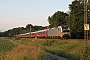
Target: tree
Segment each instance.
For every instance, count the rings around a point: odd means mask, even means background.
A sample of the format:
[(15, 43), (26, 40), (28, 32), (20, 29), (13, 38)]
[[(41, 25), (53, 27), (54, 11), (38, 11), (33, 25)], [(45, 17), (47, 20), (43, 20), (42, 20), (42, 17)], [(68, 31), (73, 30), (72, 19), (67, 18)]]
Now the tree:
[(0, 32), (0, 38), (2, 36), (2, 32)]
[[(68, 17), (67, 18), (68, 21), (67, 22), (68, 25), (70, 26), (72, 35), (74, 36), (74, 38), (84, 38), (84, 4), (83, 0), (76, 0), (72, 2), (73, 3), (69, 5), (70, 13)], [(89, 14), (90, 14), (89, 10), (90, 11), (89, 9), (88, 14), (88, 23), (90, 23), (90, 19), (89, 18), (90, 18)], [(89, 5), (89, 7), (90, 7), (90, 6)], [(75, 36), (76, 36), (77, 37), (75, 37)]]
[(56, 27), (60, 25), (66, 24), (66, 19), (65, 19), (68, 15), (68, 14), (60, 11), (56, 11), (58, 12), (54, 12), (56, 13), (54, 14), (50, 17), (49, 15), (48, 19), (49, 25), (50, 23), (49, 27)]
[(31, 27), (32, 32), (45, 29), (48, 27), (38, 26), (37, 25), (33, 26), (32, 24), (28, 24), (27, 26), (26, 24), (26, 28), (27, 32), (30, 32), (30, 25)]
[(28, 24), (27, 26), (26, 24), (26, 31), (29, 32), (30, 32), (30, 25), (32, 29), (33, 27), (33, 25), (32, 24)]

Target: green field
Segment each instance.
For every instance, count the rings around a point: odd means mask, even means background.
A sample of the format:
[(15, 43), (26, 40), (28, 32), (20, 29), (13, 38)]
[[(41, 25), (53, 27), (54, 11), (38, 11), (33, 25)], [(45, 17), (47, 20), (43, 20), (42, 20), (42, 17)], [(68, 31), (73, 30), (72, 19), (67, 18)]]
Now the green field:
[[(31, 39), (21, 39), (20, 43), (23, 44), (30, 45), (28, 46), (33, 46), (41, 48), (46, 51), (57, 55), (63, 57), (64, 57), (70, 60), (86, 60), (84, 59), (90, 60), (90, 47), (89, 49), (90, 45), (90, 43), (89, 45), (90, 41), (89, 40), (87, 44), (87, 48), (86, 50), (86, 45), (85, 41), (81, 40), (43, 40), (39, 39), (35, 40)], [(85, 57), (86, 56), (88, 57)]]
[(5, 54), (12, 50), (14, 47), (17, 47), (9, 41), (11, 39), (5, 38), (0, 38), (0, 60), (4, 59), (5, 58)]
[(89, 49), (90, 45), (90, 41), (87, 42), (87, 48), (86, 50), (86, 45), (85, 41), (81, 40), (49, 40), (45, 39), (47, 40), (41, 39), (28, 39), (30, 38), (17, 39), (13, 38), (13, 39), (4, 38), (0, 38), (0, 58), (2, 58), (4, 60), (13, 60), (11, 59), (16, 60), (25, 60), (23, 59), (30, 60), (48, 60), (44, 53), (44, 51), (46, 51), (59, 56), (62, 57), (67, 58), (69, 60), (86, 60), (84, 59), (90, 60), (90, 47)]
[(10, 39), (12, 38), (8, 39), (10, 38), (0, 38), (0, 60), (48, 60), (48, 59), (44, 53), (43, 54), (44, 50), (41, 49), (34, 46), (30, 46), (23, 44), (19, 43), (20, 39), (19, 41), (14, 40), (16, 39)]

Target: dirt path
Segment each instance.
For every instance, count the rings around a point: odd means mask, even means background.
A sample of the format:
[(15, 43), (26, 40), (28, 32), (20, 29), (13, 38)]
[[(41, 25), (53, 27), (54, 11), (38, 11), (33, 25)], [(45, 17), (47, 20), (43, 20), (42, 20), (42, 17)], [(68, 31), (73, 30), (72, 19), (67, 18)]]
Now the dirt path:
[(46, 56), (51, 60), (68, 60), (68, 59), (61, 57), (58, 56), (47, 52), (45, 52)]

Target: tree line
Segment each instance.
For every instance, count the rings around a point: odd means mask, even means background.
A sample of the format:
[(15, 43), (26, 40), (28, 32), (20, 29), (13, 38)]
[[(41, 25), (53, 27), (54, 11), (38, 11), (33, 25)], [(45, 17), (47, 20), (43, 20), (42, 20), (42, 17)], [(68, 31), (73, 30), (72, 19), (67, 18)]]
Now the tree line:
[(32, 32), (45, 29), (47, 28), (47, 26), (43, 27), (45, 26), (36, 26), (38, 25), (33, 26), (32, 24), (27, 24), (25, 28), (23, 27), (13, 28), (9, 30), (4, 32), (0, 32), (0, 37), (13, 37), (18, 34), (29, 33), (30, 31), (30, 25), (32, 29), (31, 30)]
[[(10, 30), (4, 32), (0, 32), (0, 36), (14, 36), (16, 34), (24, 33), (28, 33), (30, 30), (30, 25), (31, 25), (32, 29), (32, 31), (36, 31), (40, 30), (45, 29), (48, 27), (49, 28), (56, 27), (62, 25), (68, 25), (69, 26), (71, 31), (70, 31), (72, 36), (70, 37), (75, 38), (79, 38), (80, 39), (84, 38), (84, 0), (74, 0), (74, 2), (73, 0), (71, 4), (69, 4), (69, 11), (66, 13), (62, 11), (56, 11), (52, 16), (48, 16), (48, 18), (49, 26), (44, 27), (40, 26), (34, 26), (31, 24), (30, 24), (26, 25), (25, 29), (24, 27), (22, 27), (14, 28)], [(87, 9), (88, 13), (88, 25), (90, 22), (90, 3), (88, 3), (88, 11)], [(90, 36), (90, 32), (89, 30), (89, 34)]]

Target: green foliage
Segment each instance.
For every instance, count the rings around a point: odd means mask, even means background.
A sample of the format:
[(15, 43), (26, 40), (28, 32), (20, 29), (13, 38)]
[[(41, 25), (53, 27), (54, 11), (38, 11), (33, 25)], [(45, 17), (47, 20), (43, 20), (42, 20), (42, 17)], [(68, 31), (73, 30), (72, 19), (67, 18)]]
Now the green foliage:
[(29, 33), (30, 31), (30, 25), (32, 29), (31, 30), (32, 32), (35, 31), (46, 29), (48, 27), (38, 26), (35, 25), (34, 27), (32, 24), (27, 24), (25, 28), (23, 27), (13, 28), (9, 30), (4, 32), (0, 32), (0, 37), (11, 37), (9, 38), (14, 37), (16, 37), (14, 36), (18, 34)]
[(39, 26), (35, 26), (37, 25), (33, 26), (33, 31), (37, 31), (45, 29), (47, 29), (47, 27)]
[[(23, 41), (23, 44), (27, 44), (26, 45), (38, 47), (45, 50), (45, 51), (49, 52), (53, 54), (55, 54), (59, 56), (64, 57), (70, 60), (81, 60), (85, 59), (84, 55), (86, 54), (85, 51), (86, 51), (85, 47), (86, 49), (85, 45), (85, 43), (86, 42), (82, 41), (74, 40), (76, 41), (72, 40), (74, 41), (69, 40), (65, 41), (67, 40), (63, 41), (65, 40), (38, 40), (40, 39), (36, 40), (24, 39), (25, 40), (21, 40), (21, 44)], [(87, 49), (88, 53), (87, 55), (90, 56), (90, 51), (89, 53), (90, 49), (89, 50), (90, 45), (89, 42), (90, 42), (89, 40), (87, 44), (88, 44), (87, 48), (88, 46), (88, 51)], [(90, 57), (89, 57), (86, 59), (90, 59)]]
[(16, 46), (9, 41), (7, 40), (0, 40), (0, 52), (5, 52), (9, 51), (15, 47)]
[[(69, 6), (70, 12), (68, 17), (67, 18), (67, 26), (68, 24), (71, 30), (72, 39), (73, 38), (81, 38), (79, 39), (84, 38), (84, 4), (83, 0), (76, 0), (71, 3), (73, 4), (69, 4)], [(89, 10), (90, 5), (89, 3), (88, 8), (88, 23), (90, 23), (90, 18), (89, 20), (90, 16), (90, 14), (89, 16), (90, 12), (90, 8)]]
[(33, 25), (31, 24), (27, 24), (26, 27), (26, 31), (29, 32), (30, 32), (30, 26), (33, 27)]
[[(6, 54), (6, 56), (5, 60), (48, 60), (46, 56), (41, 49), (33, 46), (29, 46), (24, 44), (23, 45), (21, 44), (19, 45), (10, 52)], [(14, 42), (14, 41), (13, 40), (13, 42)]]
[[(29, 40), (29, 41), (27, 40), (25, 41), (25, 43), (21, 44), (19, 43), (20, 40), (17, 40), (17, 41), (14, 38), (12, 38), (12, 41), (10, 39), (7, 38), (6, 37), (4, 38), (4, 37), (0, 38), (0, 60), (48, 60), (48, 58), (46, 57), (46, 55), (43, 53), (43, 50), (40, 49), (41, 48), (35, 47), (35, 46), (28, 46), (28, 45), (26, 45), (26, 43), (32, 41), (32, 40)], [(17, 43), (19, 43), (19, 45), (17, 45)], [(24, 41), (25, 39), (22, 39)], [(14, 43), (13, 45), (12, 43)], [(15, 46), (14, 44), (16, 44)], [(15, 47), (17, 45), (17, 47)], [(11, 43), (11, 42), (13, 42)], [(10, 41), (11, 41), (11, 42)]]
[(3, 33), (1, 31), (0, 33), (0, 37), (2, 37)]
[(14, 40), (20, 40), (22, 38), (16, 37), (15, 36)]
[(83, 1), (80, 1), (76, 0), (72, 2), (73, 3), (69, 5), (70, 13), (68, 17), (66, 18), (68, 18), (67, 21), (68, 19), (67, 23), (70, 27), (72, 35), (76, 35), (72, 37), (79, 38), (83, 38), (84, 36), (83, 37), (84, 27), (84, 6)]
[(45, 42), (41, 45), (48, 46), (52, 46), (52, 44), (56, 41), (54, 40), (46, 40), (46, 42)]
[(41, 52), (41, 53), (38, 54), (37, 59), (40, 60), (48, 60), (48, 59), (45, 54)]
[(10, 42), (8, 38), (0, 38), (0, 60), (4, 60), (5, 56), (6, 58), (6, 53), (10, 51), (15, 47), (17, 47), (15, 45)]
[(56, 27), (61, 25), (66, 24), (66, 19), (65, 19), (67, 15), (68, 17), (68, 14), (60, 11), (58, 11), (54, 13), (51, 17), (49, 15), (48, 19), (49, 25), (50, 23), (49, 27)]

